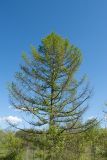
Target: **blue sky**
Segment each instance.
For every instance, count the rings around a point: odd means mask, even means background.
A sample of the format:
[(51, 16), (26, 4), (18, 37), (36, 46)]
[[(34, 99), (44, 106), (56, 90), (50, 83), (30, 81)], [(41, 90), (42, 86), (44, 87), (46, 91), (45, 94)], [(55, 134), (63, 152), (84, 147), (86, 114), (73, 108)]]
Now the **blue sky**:
[[(104, 103), (107, 102), (107, 66), (107, 0), (44, 0), (8, 0), (0, 0), (0, 55), (1, 59), (0, 64), (0, 117), (9, 116), (9, 115), (20, 116), (18, 112), (15, 112), (8, 107), (10, 106), (8, 97), (7, 84), (9, 82), (13, 79), (14, 74), (19, 68), (19, 64), (22, 63), (21, 55), (23, 51), (30, 52), (30, 45), (38, 46), (42, 38), (53, 31), (70, 40), (70, 42), (74, 44), (82, 50), (83, 56), (83, 62), (80, 69), (80, 75), (87, 74), (89, 78), (91, 85), (94, 89), (93, 95), (90, 101), (90, 107), (85, 117), (95, 116), (102, 117), (103, 115), (102, 111), (105, 109)], [(3, 125), (0, 121), (0, 126), (4, 126)]]

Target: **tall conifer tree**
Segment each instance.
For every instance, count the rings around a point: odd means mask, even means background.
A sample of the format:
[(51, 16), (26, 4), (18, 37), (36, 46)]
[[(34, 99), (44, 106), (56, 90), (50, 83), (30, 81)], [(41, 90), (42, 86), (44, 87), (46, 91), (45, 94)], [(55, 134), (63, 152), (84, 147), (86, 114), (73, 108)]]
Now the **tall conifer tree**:
[(15, 82), (12, 82), (9, 87), (11, 104), (17, 109), (24, 111), (33, 115), (32, 121), (28, 122), (35, 127), (38, 126), (42, 129), (46, 127), (48, 133), (54, 132), (57, 128), (58, 135), (64, 131), (69, 130), (74, 133), (83, 131), (92, 125), (92, 123), (88, 123), (84, 125), (80, 122), (81, 118), (87, 107), (87, 101), (90, 97), (90, 91), (87, 85), (84, 85), (84, 77), (78, 82), (75, 77), (75, 73), (79, 68), (81, 63), (82, 57), (80, 50), (72, 44), (67, 40), (54, 33), (52, 33), (43, 39), (41, 44), (37, 51), (34, 46), (31, 49), (31, 58), (28, 58), (24, 53), (23, 57), (25, 64), (20, 66), (20, 71), (16, 73), (15, 78)]

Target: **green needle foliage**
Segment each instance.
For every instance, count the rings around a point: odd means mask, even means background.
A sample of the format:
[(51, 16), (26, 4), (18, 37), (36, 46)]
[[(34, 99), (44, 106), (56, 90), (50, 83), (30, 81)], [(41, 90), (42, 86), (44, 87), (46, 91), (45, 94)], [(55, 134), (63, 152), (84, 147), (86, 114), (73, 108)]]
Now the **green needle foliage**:
[[(29, 58), (23, 53), (23, 57), (25, 64), (20, 66), (20, 71), (16, 73), (15, 78), (16, 78), (15, 82), (12, 82), (9, 87), (10, 97), (11, 103), (15, 108), (28, 113), (33, 116), (32, 121), (27, 122), (36, 128), (37, 127), (41, 128), (41, 130), (45, 128), (46, 130), (47, 144), (49, 141), (49, 145), (47, 150), (56, 146), (58, 152), (58, 148), (60, 148), (63, 143), (63, 139), (60, 139), (61, 134), (67, 132), (69, 129), (71, 133), (76, 133), (84, 131), (88, 129), (94, 122), (84, 124), (80, 122), (83, 114), (87, 108), (87, 101), (90, 97), (90, 91), (87, 86), (85, 82), (85, 76), (78, 82), (75, 77), (75, 73), (79, 69), (82, 59), (81, 51), (67, 40), (54, 33), (52, 33), (42, 40), (41, 44), (37, 50), (33, 46), (31, 49), (31, 58)], [(47, 158), (50, 159), (52, 158)]]

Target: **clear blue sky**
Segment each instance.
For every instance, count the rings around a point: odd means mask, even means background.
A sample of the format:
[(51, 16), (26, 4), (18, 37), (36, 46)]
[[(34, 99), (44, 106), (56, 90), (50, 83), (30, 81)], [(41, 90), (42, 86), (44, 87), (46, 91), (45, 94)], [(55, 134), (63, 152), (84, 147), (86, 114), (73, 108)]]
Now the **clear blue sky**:
[[(102, 117), (102, 110), (105, 108), (104, 104), (107, 100), (107, 0), (0, 0), (0, 61), (0, 117), (3, 116), (14, 115), (19, 116), (18, 113), (9, 108), (8, 94), (7, 87), (7, 83), (12, 80), (15, 72), (19, 69), (19, 65), (22, 61), (21, 59), (21, 55), (23, 51), (29, 52), (29, 48), (32, 44), (36, 46), (40, 43), (41, 38), (53, 31), (68, 39), (82, 50), (83, 56), (83, 61), (80, 72), (82, 74), (86, 72), (90, 80), (91, 86), (94, 87), (94, 92), (93, 96), (90, 101), (90, 108), (87, 113), (86, 117), (95, 116)], [(1, 122), (0, 126), (2, 126)]]

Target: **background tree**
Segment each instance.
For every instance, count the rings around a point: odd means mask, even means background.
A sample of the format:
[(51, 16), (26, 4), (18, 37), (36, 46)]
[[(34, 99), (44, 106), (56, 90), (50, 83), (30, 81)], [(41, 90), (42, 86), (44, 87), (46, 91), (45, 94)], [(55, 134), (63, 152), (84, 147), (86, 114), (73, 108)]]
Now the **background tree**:
[(0, 152), (1, 150), (0, 156), (0, 160), (22, 160), (23, 158), (24, 149), (23, 148), (23, 143), (22, 139), (17, 138), (15, 135), (15, 133), (7, 131), (8, 132), (4, 132), (4, 133), (1, 140), (0, 147)]
[(75, 74), (79, 67), (81, 63), (82, 57), (80, 50), (69, 42), (69, 41), (62, 38), (54, 33), (52, 33), (43, 39), (41, 44), (37, 51), (33, 46), (31, 49), (31, 58), (27, 58), (26, 54), (22, 55), (26, 64), (20, 66), (20, 71), (16, 73), (15, 78), (15, 82), (12, 82), (9, 87), (11, 104), (17, 109), (28, 113), (33, 116), (32, 120), (27, 122), (36, 128), (36, 127), (40, 127), (42, 131), (45, 127), (49, 144), (48, 148), (51, 148), (57, 144), (60, 144), (59, 140), (60, 140), (59, 136), (64, 132), (70, 129), (72, 133), (81, 132), (89, 128), (94, 122), (88, 123), (83, 125), (83, 123), (79, 123), (81, 120), (83, 114), (87, 108), (87, 101), (90, 97), (90, 90), (88, 89), (88, 85), (84, 84), (84, 77), (78, 82), (75, 77)]

